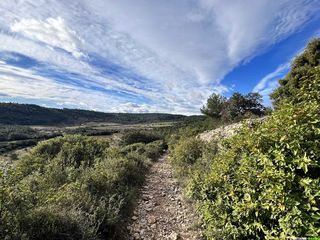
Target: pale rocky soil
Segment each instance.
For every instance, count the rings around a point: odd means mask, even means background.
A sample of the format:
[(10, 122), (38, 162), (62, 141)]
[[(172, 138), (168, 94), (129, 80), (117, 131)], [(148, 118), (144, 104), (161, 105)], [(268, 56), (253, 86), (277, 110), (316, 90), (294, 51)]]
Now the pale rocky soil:
[(198, 240), (202, 239), (200, 228), (201, 223), (190, 203), (186, 202), (182, 194), (181, 190), (177, 181), (174, 177), (172, 169), (168, 162), (168, 157), (166, 154), (152, 166), (146, 178), (145, 184), (142, 189), (141, 195), (133, 214), (130, 219), (127, 228), (129, 235), (128, 240), (141, 239), (150, 240), (155, 239), (164, 240), (168, 239), (175, 240)]
[(236, 134), (238, 129), (242, 127), (244, 125), (241, 123), (236, 123), (234, 124), (233, 124), (217, 128), (217, 129), (206, 131), (198, 135), (199, 136), (197, 137), (206, 142), (209, 142), (213, 140), (218, 140), (230, 137)]
[(236, 134), (241, 127), (246, 126), (250, 127), (255, 123), (261, 123), (267, 119), (267, 117), (260, 117), (262, 118), (252, 119), (224, 126), (218, 128), (213, 130), (206, 131), (198, 135), (198, 138), (206, 142), (209, 142), (215, 140), (220, 141), (218, 140), (223, 139), (231, 137)]

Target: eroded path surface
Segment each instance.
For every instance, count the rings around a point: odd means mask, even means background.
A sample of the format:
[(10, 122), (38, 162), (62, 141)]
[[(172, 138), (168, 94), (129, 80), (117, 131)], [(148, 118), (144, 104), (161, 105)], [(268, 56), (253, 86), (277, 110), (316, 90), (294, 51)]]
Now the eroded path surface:
[(199, 229), (196, 227), (199, 225), (199, 221), (195, 212), (190, 205), (186, 202), (182, 196), (180, 188), (177, 181), (174, 177), (171, 167), (168, 163), (168, 158), (166, 154), (158, 162), (154, 163), (149, 172), (144, 186), (143, 186), (141, 195), (133, 215), (127, 228), (130, 235), (129, 239), (157, 239), (162, 240), (169, 239), (173, 240), (184, 239), (197, 240), (202, 239)]

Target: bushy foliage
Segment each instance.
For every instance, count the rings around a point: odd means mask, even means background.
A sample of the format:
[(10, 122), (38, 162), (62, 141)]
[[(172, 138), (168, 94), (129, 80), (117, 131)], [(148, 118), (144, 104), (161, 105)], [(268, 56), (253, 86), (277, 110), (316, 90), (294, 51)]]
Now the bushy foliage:
[(163, 141), (164, 140), (158, 140), (145, 145), (145, 156), (150, 159), (153, 160), (155, 160), (159, 158), (163, 152), (163, 151), (165, 148), (166, 147)]
[(121, 141), (122, 145), (128, 145), (136, 143), (149, 143), (160, 139), (160, 136), (151, 131), (133, 130), (134, 131), (129, 131), (123, 134), (122, 138), (121, 136)]
[(263, 239), (284, 238), (290, 236), (315, 236), (319, 235), (320, 224), (319, 219), (320, 215), (319, 204), (319, 177), (320, 145), (319, 104), (309, 104), (300, 108), (288, 106), (277, 112), (266, 122), (256, 129), (243, 129), (239, 134), (225, 142), (224, 149), (206, 161), (210, 161), (210, 170), (200, 169), (194, 172), (193, 179), (189, 186), (191, 195), (201, 202), (200, 206), (206, 222), (210, 238), (221, 239)]
[(171, 150), (171, 155), (170, 155), (173, 160), (173, 163), (176, 168), (178, 174), (182, 176), (184, 176), (189, 173), (188, 172), (191, 166), (192, 167), (202, 156), (204, 147), (204, 143), (200, 140), (195, 138), (182, 137), (184, 138), (179, 139), (172, 149)]
[[(146, 156), (134, 151), (123, 151), (120, 147), (110, 145), (107, 141), (76, 135), (68, 135), (39, 143), (31, 152), (18, 161), (1, 179), (0, 192), (0, 239), (62, 239), (117, 239), (115, 234), (123, 215), (127, 210), (137, 188), (142, 184), (148, 163)], [(142, 145), (143, 152), (149, 152), (147, 143)], [(158, 146), (158, 142), (150, 143)], [(160, 155), (162, 149), (157, 149)]]
[[(209, 239), (265, 239), (284, 238), (290, 236), (319, 236), (320, 222), (319, 198), (320, 194), (319, 186), (320, 126), (319, 104), (309, 104), (302, 109), (287, 105), (284, 110), (278, 111), (266, 122), (256, 129), (244, 129), (237, 135), (224, 143), (224, 148), (217, 153), (214, 149), (211, 155), (198, 158), (203, 153), (199, 153), (192, 161), (197, 158), (199, 163), (208, 163), (205, 165), (197, 164), (190, 175), (189, 192), (197, 201), (207, 226)], [(186, 165), (180, 165), (179, 160), (185, 163), (184, 159), (189, 159), (190, 145), (186, 142), (180, 142), (176, 148), (173, 157), (176, 165), (181, 166), (181, 170), (185, 171)], [(179, 154), (181, 148), (183, 152)]]
[[(238, 134), (223, 141), (214, 147), (205, 147), (188, 175), (187, 186), (190, 195), (195, 199), (202, 214), (207, 228), (207, 235), (209, 239), (285, 239), (289, 237), (314, 236), (320, 236), (320, 110), (320, 67), (312, 67), (301, 76), (300, 87), (296, 89), (294, 98), (280, 100), (278, 108), (262, 123), (256, 126), (240, 129)], [(187, 162), (189, 149), (188, 141), (180, 142), (173, 147), (173, 163), (178, 167), (183, 155)], [(175, 156), (180, 148), (181, 154)]]
[(246, 95), (241, 94), (236, 92), (228, 99), (218, 94), (212, 94), (208, 99), (206, 105), (201, 108), (201, 112), (207, 116), (217, 119), (221, 119), (227, 122), (238, 120), (245, 118), (251, 115), (254, 116), (261, 116), (265, 114), (266, 108), (262, 104), (262, 98), (260, 94), (256, 93), (250, 93)]
[(127, 147), (122, 148), (121, 152), (125, 154), (132, 153), (134, 153), (144, 157), (151, 160), (155, 160), (159, 158), (165, 148), (165, 145), (163, 140), (158, 140), (147, 144), (143, 143), (136, 143), (129, 145), (125, 146)]

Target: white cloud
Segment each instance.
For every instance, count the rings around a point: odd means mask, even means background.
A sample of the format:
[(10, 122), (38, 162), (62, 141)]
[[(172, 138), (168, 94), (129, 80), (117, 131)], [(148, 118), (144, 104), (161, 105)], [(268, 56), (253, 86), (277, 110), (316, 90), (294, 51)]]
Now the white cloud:
[[(37, 72), (31, 69), (26, 69), (7, 65), (6, 62), (0, 60), (0, 74), (1, 78), (0, 85), (0, 96), (7, 98), (19, 98), (51, 102), (55, 102), (55, 105), (63, 107), (79, 108), (104, 111), (107, 112), (134, 112), (138, 113), (153, 112), (168, 112), (168, 109), (172, 109), (173, 112), (179, 112), (183, 114), (190, 114), (194, 113), (192, 108), (188, 110), (187, 106), (182, 107), (178, 104), (168, 101), (164, 98), (165, 101), (158, 104), (151, 105), (142, 103), (140, 104), (134, 103), (124, 99), (84, 87), (76, 87), (72, 85), (58, 83), (49, 78), (39, 76)], [(160, 97), (157, 93), (155, 97)]]
[(82, 42), (82, 41), (77, 35), (75, 31), (70, 30), (66, 25), (64, 21), (60, 16), (56, 18), (48, 18), (44, 21), (40, 21), (35, 19), (23, 19), (15, 23), (10, 27), (12, 32), (21, 33), (25, 36), (33, 40), (36, 40), (46, 44), (49, 46), (63, 49), (71, 53), (78, 58), (84, 55), (77, 49)]
[[(170, 1), (144, 0), (116, 0), (89, 0), (69, 1), (47, 0), (25, 0), (21, 1), (4, 0), (0, 2), (0, 51), (16, 52), (30, 57), (57, 71), (73, 73), (84, 79), (79, 79), (84, 86), (92, 84), (98, 88), (129, 93), (135, 96), (148, 99), (148, 103), (134, 103), (124, 98), (114, 97), (114, 105), (106, 104), (112, 109), (118, 105), (120, 110), (131, 109), (135, 111), (161, 111), (183, 113), (196, 113), (212, 91), (225, 92), (230, 89), (220, 83), (223, 77), (234, 68), (243, 62), (262, 52), (267, 47), (285, 38), (302, 27), (318, 13), (320, 5), (317, 0), (281, 0), (277, 1), (261, 0), (239, 0), (229, 1), (207, 0), (174, 0)], [(94, 57), (111, 62), (133, 72), (145, 80), (141, 83), (135, 82), (130, 76), (114, 77), (105, 74), (100, 68), (91, 62)], [(64, 102), (80, 102), (77, 98), (82, 99), (79, 93), (84, 92), (86, 88), (78, 89), (67, 81), (58, 83), (47, 77), (45, 85), (59, 89), (59, 102), (67, 90), (74, 93), (65, 95)], [(41, 81), (36, 77), (37, 71), (33, 69), (33, 81), (13, 81), (9, 89), (8, 80), (5, 90), (16, 96), (25, 94), (20, 87), (25, 87), (25, 92), (31, 92), (28, 87)], [(106, 110), (106, 106), (93, 101), (110, 102), (110, 95), (87, 89), (86, 94), (90, 91), (90, 98), (86, 99), (95, 109)], [(36, 97), (43, 98), (48, 94), (53, 98), (54, 91), (44, 91), (43, 95)], [(95, 93), (100, 98), (92, 98)], [(15, 93), (14, 88), (18, 89)]]
[[(305, 46), (294, 53), (289, 61), (280, 65), (272, 72), (263, 77), (256, 85), (253, 89), (254, 90), (251, 91), (260, 93), (262, 95), (265, 105), (271, 106), (271, 103), (269, 95), (279, 86), (278, 83), (279, 79), (283, 78), (289, 72), (291, 65), (294, 60), (295, 57), (303, 53)], [(316, 31), (315, 36), (319, 35), (318, 31), (317, 33)]]
[(287, 63), (280, 65), (275, 71), (268, 74), (260, 80), (258, 84), (254, 87), (253, 92), (259, 92), (271, 89), (273, 90), (274, 85), (274, 81), (276, 81), (276, 82), (287, 72), (290, 67), (290, 63)]
[(272, 91), (278, 87), (278, 82), (288, 71), (290, 67), (290, 62), (287, 63), (283, 64), (282, 64), (274, 71), (268, 74), (260, 80), (256, 86), (254, 87), (253, 92), (255, 92), (260, 93), (263, 99), (264, 104), (267, 106), (271, 106), (271, 102), (269, 96), (272, 92)]

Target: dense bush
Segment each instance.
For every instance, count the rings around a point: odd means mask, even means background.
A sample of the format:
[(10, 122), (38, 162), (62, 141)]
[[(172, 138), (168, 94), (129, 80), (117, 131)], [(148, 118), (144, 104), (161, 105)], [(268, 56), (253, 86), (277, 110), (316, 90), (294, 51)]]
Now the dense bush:
[[(107, 141), (76, 135), (69, 135), (45, 141), (39, 144), (15, 164), (1, 180), (0, 191), (0, 239), (62, 239), (114, 239), (123, 215), (125, 214), (138, 186), (142, 184), (148, 163), (145, 155), (135, 151), (124, 150), (116, 146), (111, 146)], [(144, 152), (149, 152), (148, 145), (161, 146), (158, 142), (141, 145)], [(162, 152), (159, 147), (158, 154)]]
[(215, 145), (203, 148), (199, 154), (189, 160), (190, 148), (198, 149), (190, 144), (194, 139), (187, 141), (181, 138), (173, 145), (172, 160), (174, 165), (179, 169), (180, 163), (193, 164), (187, 179), (189, 193), (196, 201), (201, 212), (207, 228), (207, 235), (209, 239), (285, 239), (289, 237), (314, 236), (320, 236), (320, 98), (320, 67), (309, 68), (301, 77), (299, 88), (295, 89), (295, 97), (287, 99), (279, 99), (278, 108), (263, 123), (241, 129), (238, 134)]
[(192, 158), (191, 162), (182, 159), (189, 159), (190, 143), (186, 141), (180, 141), (173, 154), (174, 163), (185, 171), (185, 165), (180, 165), (179, 161), (195, 164), (192, 160), (196, 159), (200, 163), (206, 161), (206, 165), (197, 165), (189, 176), (190, 182), (188, 187), (190, 195), (197, 200), (207, 226), (209, 239), (261, 239), (282, 238), (290, 236), (314, 236), (319, 235), (320, 224), (319, 220), (320, 214), (319, 207), (320, 203), (319, 178), (320, 145), (319, 104), (309, 104), (301, 108), (287, 106), (284, 110), (278, 111), (266, 122), (253, 131), (253, 129), (243, 129), (241, 133), (225, 142), (223, 150), (201, 158)]
[(144, 157), (151, 160), (155, 160), (159, 158), (165, 148), (165, 144), (164, 144), (163, 140), (158, 140), (147, 144), (143, 143), (136, 143), (129, 145), (125, 146), (127, 147), (122, 148), (121, 152), (125, 154), (131, 153), (135, 153)]
[(176, 168), (177, 172), (180, 176), (185, 176), (188, 172), (189, 170), (202, 156), (204, 148), (204, 144), (201, 140), (194, 138), (182, 138), (177, 141), (177, 142), (171, 150), (171, 158), (173, 159), (173, 163)]
[(164, 140), (158, 140), (145, 145), (145, 156), (150, 159), (153, 160), (155, 160), (159, 158), (163, 152), (163, 151), (165, 148), (166, 147), (163, 141)]
[(189, 187), (191, 195), (201, 202), (200, 207), (207, 225), (209, 238), (222, 239), (261, 239), (282, 238), (290, 236), (314, 236), (319, 235), (320, 224), (319, 219), (320, 215), (319, 206), (319, 178), (320, 144), (319, 105), (312, 104), (301, 108), (296, 108), (292, 106), (287, 106), (282, 110), (275, 113), (269, 120), (253, 131), (249, 129), (243, 129), (239, 134), (225, 142), (225, 148), (213, 157), (205, 160), (210, 162), (210, 170), (200, 168), (194, 171), (194, 175)]
[(149, 131), (135, 130), (131, 131), (124, 133), (121, 139), (122, 146), (123, 145), (128, 145), (136, 143), (149, 143), (160, 139), (160, 136), (150, 131)]

